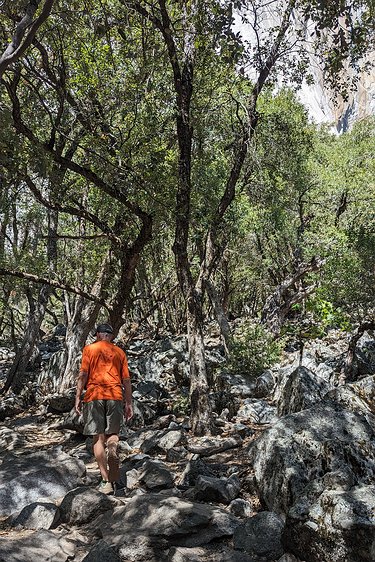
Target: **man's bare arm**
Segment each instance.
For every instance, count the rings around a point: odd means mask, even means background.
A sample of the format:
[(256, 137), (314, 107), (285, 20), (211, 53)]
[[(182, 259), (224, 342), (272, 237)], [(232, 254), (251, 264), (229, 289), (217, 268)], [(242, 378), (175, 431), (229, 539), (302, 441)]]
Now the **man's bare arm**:
[(77, 387), (75, 403), (75, 410), (79, 416), (81, 413), (81, 396), (84, 389), (86, 385), (88, 377), (88, 373), (84, 371), (80, 371), (78, 376)]
[(124, 409), (124, 413), (126, 421), (130, 420), (133, 416), (132, 395), (131, 382), (130, 378), (127, 378), (123, 379), (123, 385), (125, 398)]

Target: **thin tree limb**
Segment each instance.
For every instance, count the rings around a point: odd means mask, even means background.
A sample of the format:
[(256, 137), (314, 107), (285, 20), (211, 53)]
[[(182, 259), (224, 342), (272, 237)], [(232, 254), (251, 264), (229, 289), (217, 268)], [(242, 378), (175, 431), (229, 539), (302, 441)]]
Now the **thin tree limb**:
[(20, 271), (7, 269), (5, 268), (0, 268), (0, 276), (9, 276), (14, 277), (25, 280), (30, 281), (37, 284), (43, 284), (48, 285), (56, 289), (60, 289), (65, 291), (71, 293), (78, 295), (90, 301), (100, 304), (108, 309), (110, 308), (109, 304), (103, 299), (96, 296), (81, 289), (77, 287), (73, 287), (64, 283), (61, 283), (57, 281), (42, 277), (28, 273)]

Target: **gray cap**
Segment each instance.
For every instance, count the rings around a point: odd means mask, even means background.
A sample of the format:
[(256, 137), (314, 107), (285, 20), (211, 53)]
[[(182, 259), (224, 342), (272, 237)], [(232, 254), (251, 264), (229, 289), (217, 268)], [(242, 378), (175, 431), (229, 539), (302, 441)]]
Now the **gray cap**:
[(111, 325), (106, 323), (102, 323), (104, 324), (99, 324), (96, 329), (96, 333), (108, 333), (112, 334), (114, 331)]

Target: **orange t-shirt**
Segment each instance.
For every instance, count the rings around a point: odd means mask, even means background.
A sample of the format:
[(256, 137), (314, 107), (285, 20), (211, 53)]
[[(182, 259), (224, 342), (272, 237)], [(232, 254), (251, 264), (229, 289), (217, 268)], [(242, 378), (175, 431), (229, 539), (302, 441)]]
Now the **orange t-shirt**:
[(83, 350), (81, 365), (81, 371), (88, 373), (86, 392), (83, 401), (88, 402), (95, 400), (123, 400), (122, 381), (130, 377), (128, 367), (127, 358), (125, 352), (117, 346), (107, 341), (96, 341), (98, 342), (85, 346)]

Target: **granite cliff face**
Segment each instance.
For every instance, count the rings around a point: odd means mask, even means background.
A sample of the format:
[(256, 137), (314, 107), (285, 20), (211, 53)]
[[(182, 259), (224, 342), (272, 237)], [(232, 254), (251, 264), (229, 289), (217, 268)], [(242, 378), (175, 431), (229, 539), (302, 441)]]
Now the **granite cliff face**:
[[(322, 70), (315, 62), (311, 67), (314, 80), (314, 84), (310, 85), (304, 84), (298, 94), (302, 102), (308, 110), (312, 120), (317, 123), (332, 123), (338, 133), (341, 133), (350, 130), (354, 122), (375, 114), (375, 67), (368, 72), (361, 72), (358, 78), (355, 89), (349, 92), (348, 100), (344, 100), (343, 97), (334, 93), (327, 87)], [(369, 58), (370, 64), (375, 65), (375, 51)], [(349, 80), (353, 75), (353, 70), (349, 66), (347, 72)]]
[[(353, 85), (345, 99), (331, 89), (325, 78), (322, 63), (315, 54), (312, 46), (315, 40), (313, 26), (309, 23), (299, 21), (297, 13), (293, 18), (289, 36), (290, 43), (301, 46), (300, 53), (308, 62), (308, 71), (312, 78), (311, 84), (305, 80), (296, 94), (306, 108), (312, 121), (318, 124), (328, 123), (339, 133), (350, 130), (354, 122), (375, 114), (375, 50), (370, 53), (365, 61), (369, 69), (359, 73), (354, 83), (355, 69), (348, 64), (346, 69), (347, 83)], [(259, 44), (261, 48), (270, 41), (270, 33), (280, 25), (280, 16), (279, 3), (271, 3), (262, 9), (258, 7), (255, 15), (250, 12), (235, 17), (234, 29), (241, 34), (244, 43), (248, 45), (249, 53), (256, 51), (255, 46)], [(284, 72), (282, 76), (276, 77), (276, 82), (279, 87), (285, 86), (288, 82)], [(251, 77), (253, 72), (250, 65), (246, 70)], [(322, 39), (322, 43), (329, 43), (329, 38)], [(305, 36), (301, 44), (300, 35)]]

